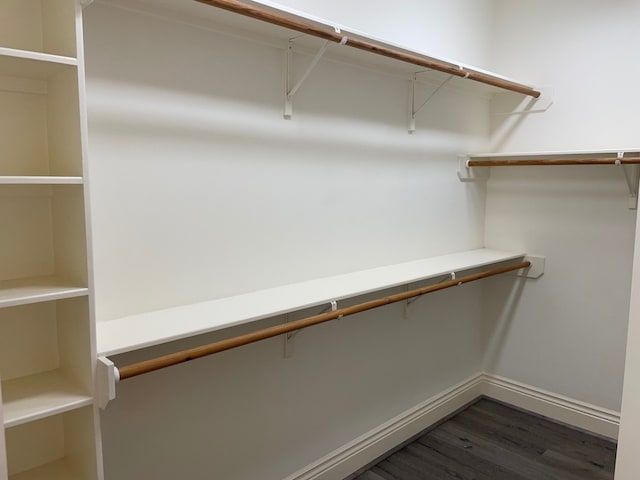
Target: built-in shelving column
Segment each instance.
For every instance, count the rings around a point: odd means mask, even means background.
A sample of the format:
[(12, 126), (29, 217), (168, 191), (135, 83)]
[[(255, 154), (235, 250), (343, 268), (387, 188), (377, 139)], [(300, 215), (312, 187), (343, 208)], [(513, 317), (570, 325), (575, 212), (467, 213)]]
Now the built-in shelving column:
[(83, 148), (84, 120), (81, 10), (75, 0), (0, 0), (0, 226), (0, 375), (2, 390), (3, 431), (6, 443), (0, 456), (6, 455), (9, 480), (90, 480), (100, 478), (96, 433), (96, 412), (93, 399), (93, 366), (95, 347), (91, 296), (88, 272)]

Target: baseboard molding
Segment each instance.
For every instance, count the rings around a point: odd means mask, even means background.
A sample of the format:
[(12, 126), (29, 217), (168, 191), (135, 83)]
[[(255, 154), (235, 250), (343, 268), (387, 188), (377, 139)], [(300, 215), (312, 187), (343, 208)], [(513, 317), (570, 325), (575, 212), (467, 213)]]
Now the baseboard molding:
[(421, 403), (289, 476), (282, 480), (342, 480), (369, 463), (480, 397), (484, 396), (552, 419), (556, 421), (613, 439), (617, 438), (620, 420), (620, 412), (615, 412), (546, 391), (532, 386), (494, 375), (479, 373)]
[(620, 413), (580, 401), (502, 377), (483, 373), (481, 377), (481, 391), (484, 396), (506, 403), (515, 407), (547, 417), (559, 422), (597, 434), (612, 439), (617, 439), (620, 422)]
[(481, 395), (481, 388), (482, 374), (478, 374), (436, 395), (399, 415), (329, 454), (310, 465), (289, 476), (285, 480), (342, 480), (363, 466), (368, 464), (396, 446), (409, 439), (477, 398)]

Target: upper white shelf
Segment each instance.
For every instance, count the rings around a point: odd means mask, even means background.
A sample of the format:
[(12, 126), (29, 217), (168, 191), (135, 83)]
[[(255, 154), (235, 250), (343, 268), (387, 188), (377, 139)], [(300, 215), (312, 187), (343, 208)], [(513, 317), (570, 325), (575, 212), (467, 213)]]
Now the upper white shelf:
[(84, 296), (88, 294), (88, 288), (75, 285), (52, 276), (53, 277), (41, 277), (4, 281), (0, 282), (0, 308), (9, 307), (20, 305)]
[[(289, 39), (295, 38), (294, 50), (304, 54), (315, 55), (323, 41), (291, 29), (268, 23), (207, 5), (194, 0), (98, 0), (100, 3), (158, 15), (172, 20), (187, 23), (238, 38), (246, 39), (284, 49)], [(277, 14), (285, 14), (312, 23), (317, 26), (339, 28), (345, 35), (393, 48), (408, 54), (414, 54), (450, 64), (457, 68), (470, 70), (528, 88), (533, 88), (526, 83), (477, 67), (377, 38), (366, 33), (265, 0), (256, 1), (246, 0), (241, 3), (260, 9), (266, 9)], [(347, 48), (331, 42), (323, 58), (334, 61), (357, 65), (377, 71), (409, 79), (418, 71), (422, 72), (426, 69), (409, 63), (353, 48)], [(449, 86), (477, 93), (494, 93), (503, 91), (501, 88), (455, 77), (449, 82)], [(420, 79), (430, 82), (440, 82), (449, 75), (430, 70), (420, 74)]]
[(615, 155), (620, 152), (627, 154), (640, 154), (640, 148), (630, 147), (632, 148), (623, 148), (614, 150), (610, 149), (602, 150), (583, 150), (561, 151), (516, 152), (484, 153), (475, 153), (467, 155), (469, 159), (500, 159), (504, 160), (509, 159), (524, 159), (535, 158), (558, 157), (583, 157), (607, 155)]
[(99, 355), (106, 356), (122, 353), (183, 338), (251, 322), (277, 315), (414, 282), (523, 257), (524, 253), (503, 252), (485, 249), (479, 249), (367, 270), (288, 285), (215, 300), (150, 312), (97, 323), (97, 339)]
[(36, 52), (0, 47), (0, 75), (15, 77), (21, 77), (37, 79), (46, 79), (54, 75), (67, 68), (72, 68), (77, 66), (77, 59), (74, 58)]

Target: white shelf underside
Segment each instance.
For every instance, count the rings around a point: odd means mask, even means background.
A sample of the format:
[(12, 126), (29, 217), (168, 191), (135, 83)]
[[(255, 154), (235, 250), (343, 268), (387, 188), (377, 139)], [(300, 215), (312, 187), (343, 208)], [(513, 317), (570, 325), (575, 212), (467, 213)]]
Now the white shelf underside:
[(410, 283), (446, 275), (450, 273), (476, 268), (523, 257), (524, 253), (503, 252), (485, 249), (480, 249), (383, 267), (277, 287), (230, 297), (135, 315), (97, 323), (97, 338), (99, 355), (105, 356), (118, 354), (175, 340), (251, 322), (298, 310)]
[(70, 284), (55, 277), (38, 277), (16, 280), (4, 281), (0, 282), (0, 308), (12, 307), (13, 306), (84, 296), (88, 294), (88, 288)]
[(85, 392), (59, 370), (54, 370), (46, 372), (1, 382), (2, 383), (4, 418), (4, 426), (7, 428), (47, 417), (92, 404), (93, 398)]

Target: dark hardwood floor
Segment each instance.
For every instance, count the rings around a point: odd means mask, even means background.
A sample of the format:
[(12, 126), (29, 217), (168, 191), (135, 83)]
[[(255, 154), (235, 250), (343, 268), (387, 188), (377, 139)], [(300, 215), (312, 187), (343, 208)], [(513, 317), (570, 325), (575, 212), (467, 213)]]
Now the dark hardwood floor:
[(355, 480), (590, 480), (612, 480), (615, 462), (616, 444), (598, 437), (560, 425), (540, 417), (517, 410), (487, 399), (482, 399), (384, 459), (357, 476), (349, 477)]

